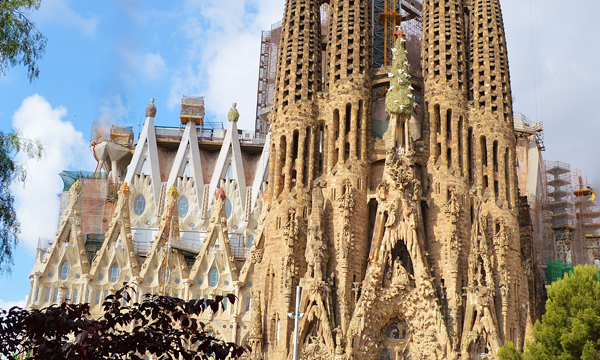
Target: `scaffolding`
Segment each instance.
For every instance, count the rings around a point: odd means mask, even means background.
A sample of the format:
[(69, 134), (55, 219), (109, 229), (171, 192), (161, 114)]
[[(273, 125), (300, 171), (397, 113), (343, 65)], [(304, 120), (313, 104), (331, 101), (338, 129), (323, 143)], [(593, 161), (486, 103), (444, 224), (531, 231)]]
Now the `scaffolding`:
[(543, 122), (534, 122), (527, 118), (524, 114), (520, 113), (514, 113), (513, 117), (514, 121), (514, 130), (517, 136), (533, 136), (534, 139), (540, 150), (541, 151), (545, 151), (545, 147), (543, 141), (544, 137), (543, 128)]
[(422, 7), (422, 0), (374, 0), (372, 4), (373, 66), (375, 68), (391, 65), (392, 59), (391, 49), (393, 48), (395, 40), (394, 33), (397, 27), (402, 24), (402, 30), (406, 32), (406, 47), (410, 69), (417, 72), (421, 72), (421, 55), (422, 21), (421, 17)]
[(116, 202), (117, 189), (118, 185), (114, 180), (107, 179), (103, 176), (99, 177), (81, 178), (80, 181), (82, 185), (82, 191), (80, 195), (80, 204), (82, 223), (82, 230), (84, 235), (93, 234), (104, 234), (107, 230)]
[(593, 263), (595, 260), (599, 260), (600, 219), (600, 212), (595, 200), (596, 194), (594, 190), (587, 180), (587, 177), (582, 175), (580, 171), (576, 170), (573, 175), (575, 205), (577, 223), (573, 245), (578, 247), (579, 258), (577, 264)]
[(182, 99), (181, 104), (180, 116), (181, 124), (185, 125), (190, 121), (194, 121), (198, 125), (202, 127), (205, 113), (204, 98), (197, 96), (186, 96), (184, 95)]
[(271, 31), (262, 31), (261, 40), (261, 50), (259, 60), (259, 73), (258, 80), (257, 103), (257, 111), (255, 129), (256, 132), (261, 133), (265, 132), (265, 123), (261, 119), (261, 112), (266, 108), (268, 100), (267, 97), (268, 91), (269, 51), (271, 39)]
[[(105, 173), (96, 173), (80, 171), (64, 171), (60, 173), (64, 185), (61, 199), (61, 203), (68, 200), (70, 187), (78, 180), (82, 187), (79, 197), (79, 215), (81, 219), (81, 230), (85, 240), (85, 246), (88, 257), (91, 263), (96, 253), (101, 247), (115, 207), (117, 198), (118, 184), (116, 181), (107, 178)], [(59, 217), (59, 224), (61, 220)]]
[(257, 99), (257, 109), (255, 127), (255, 132), (264, 136), (268, 133), (269, 127), (268, 115), (272, 109), (275, 89), (275, 85), (277, 65), (277, 59), (281, 34), (282, 21), (272, 25), (270, 30), (262, 31), (261, 42), (261, 47), (259, 61), (259, 69)]
[(554, 232), (557, 260), (564, 262), (571, 262), (572, 252), (572, 236), (575, 229), (575, 213), (572, 188), (571, 183), (571, 170), (569, 164), (556, 161), (551, 162), (545, 161), (546, 175), (546, 184), (548, 196), (548, 210), (550, 211), (551, 227)]

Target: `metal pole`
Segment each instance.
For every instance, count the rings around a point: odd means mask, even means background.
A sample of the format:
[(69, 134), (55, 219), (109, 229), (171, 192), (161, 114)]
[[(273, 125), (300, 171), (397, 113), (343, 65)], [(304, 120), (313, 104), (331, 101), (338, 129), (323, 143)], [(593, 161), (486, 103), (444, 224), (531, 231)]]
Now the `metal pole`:
[(299, 319), (300, 315), (299, 313), (300, 297), (300, 293), (301, 289), (300, 286), (297, 286), (296, 291), (296, 301), (294, 317), (295, 319), (294, 335), (293, 342), (294, 340), (293, 360), (297, 360), (298, 358), (298, 331)]

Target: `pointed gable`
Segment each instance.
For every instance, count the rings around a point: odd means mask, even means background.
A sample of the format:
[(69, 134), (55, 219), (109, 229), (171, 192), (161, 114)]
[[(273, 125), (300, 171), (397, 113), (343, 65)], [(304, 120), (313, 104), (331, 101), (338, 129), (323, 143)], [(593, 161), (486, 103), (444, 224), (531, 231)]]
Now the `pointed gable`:
[(211, 199), (213, 194), (217, 191), (220, 181), (228, 171), (229, 166), (231, 166), (231, 175), (237, 182), (237, 191), (242, 203), (242, 208), (245, 208), (245, 204), (246, 184), (242, 159), (241, 149), (238, 134), (237, 123), (233, 121), (229, 123), (229, 124), (214, 170), (211, 180), (209, 190), (209, 202)]
[(119, 279), (113, 283), (119, 284), (127, 277), (135, 277), (139, 275), (139, 265), (134, 249), (129, 214), (129, 201), (130, 191), (127, 183), (123, 183), (119, 192), (119, 198), (115, 210), (113, 214), (113, 218), (106, 233), (104, 242), (93, 263), (91, 273), (92, 277), (96, 276), (102, 264), (110, 264), (107, 266), (111, 266), (116, 262), (119, 267)]
[(202, 191), (204, 184), (202, 170), (202, 165), (200, 156), (200, 152), (198, 144), (198, 136), (195, 122), (190, 121), (187, 124), (169, 176), (167, 184), (170, 186), (173, 185), (177, 185), (177, 178), (185, 176), (193, 178), (195, 196), (197, 200), (197, 205), (200, 207)]
[[(225, 213), (225, 191), (220, 187), (215, 194), (215, 203), (204, 243), (191, 270), (190, 275), (190, 280), (200, 280), (201, 272), (208, 273), (215, 267), (219, 273), (230, 273), (232, 281), (238, 281), (238, 273), (233, 253), (231, 249), (227, 227), (227, 221)], [(222, 252), (223, 256), (219, 260), (217, 256), (217, 251), (210, 251), (215, 248)]]
[(158, 152), (154, 122), (154, 117), (147, 117), (141, 134), (140, 135), (132, 160), (128, 168), (127, 174), (124, 181), (132, 186), (136, 185), (134, 181), (139, 181), (142, 173), (149, 175), (150, 179), (149, 185), (153, 188), (151, 192), (153, 196), (154, 208), (158, 210), (158, 205), (160, 198), (161, 181), (158, 157)]
[(189, 273), (184, 255), (178, 250), (171, 247), (171, 242), (179, 240), (180, 236), (177, 212), (177, 202), (179, 195), (176, 187), (172, 185), (167, 194), (166, 199), (166, 205), (159, 222), (158, 233), (146, 260), (142, 266), (140, 276), (147, 281), (146, 287), (149, 287), (160, 294), (180, 295), (176, 291), (180, 282), (188, 277)]
[(40, 272), (44, 274), (50, 270), (50, 266), (57, 263), (59, 266), (67, 259), (73, 268), (76, 266), (81, 268), (81, 273), (85, 274), (89, 273), (90, 267), (85, 246), (81, 224), (82, 224), (80, 205), (80, 197), (82, 190), (81, 182), (78, 179), (71, 187), (69, 191), (69, 202), (65, 211), (65, 215), (62, 220), (59, 229), (56, 233), (57, 237), (48, 250), (49, 255), (44, 262)]

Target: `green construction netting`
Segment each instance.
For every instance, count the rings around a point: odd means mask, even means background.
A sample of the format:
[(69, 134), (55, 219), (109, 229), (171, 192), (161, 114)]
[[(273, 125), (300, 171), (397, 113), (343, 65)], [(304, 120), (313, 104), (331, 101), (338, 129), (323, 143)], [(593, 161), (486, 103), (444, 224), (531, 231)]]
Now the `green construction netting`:
[(563, 278), (565, 274), (569, 272), (573, 272), (574, 270), (573, 264), (569, 262), (562, 262), (558, 260), (549, 260), (547, 263), (547, 276), (548, 284), (551, 284), (555, 281)]
[(382, 139), (384, 134), (387, 130), (388, 129), (389, 121), (384, 121), (372, 119), (371, 128), (372, 136)]
[(106, 179), (106, 174), (100, 172), (96, 173), (89, 171), (71, 171), (63, 170), (59, 175), (63, 181), (64, 186), (63, 187), (63, 191), (68, 191), (73, 184), (78, 180), (82, 178), (101, 179)]

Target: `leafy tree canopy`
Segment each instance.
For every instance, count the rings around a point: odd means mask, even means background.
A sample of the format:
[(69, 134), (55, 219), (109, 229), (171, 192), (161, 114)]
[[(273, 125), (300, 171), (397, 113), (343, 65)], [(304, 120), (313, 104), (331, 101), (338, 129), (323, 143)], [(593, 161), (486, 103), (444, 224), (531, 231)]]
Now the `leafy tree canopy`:
[[(588, 360), (600, 360), (600, 274), (597, 267), (589, 265), (575, 267), (574, 273), (567, 273), (564, 278), (553, 283), (548, 290), (548, 299), (545, 306), (546, 312), (542, 317), (542, 321), (537, 321), (534, 327), (534, 341), (528, 343), (521, 359), (530, 360), (573, 360), (577, 359)], [(515, 360), (521, 358), (512, 344), (507, 342), (498, 353), (500, 360)]]
[(214, 299), (186, 301), (166, 296), (146, 295), (142, 303), (133, 303), (130, 307), (132, 289), (126, 285), (113, 295), (109, 295), (103, 304), (104, 314), (98, 319), (91, 317), (89, 304), (69, 304), (55, 305), (39, 310), (27, 310), (16, 307), (0, 312), (0, 357), (26, 357), (31, 360), (46, 359), (50, 360), (117, 359), (141, 360), (148, 354), (157, 359), (212, 359), (221, 360), (240, 357), (245, 350), (233, 343), (226, 343), (206, 331), (203, 323), (197, 320), (197, 316), (207, 310), (215, 312), (224, 308), (225, 297), (233, 304), (236, 299), (234, 295), (218, 296)]
[(7, 68), (19, 65), (23, 65), (27, 67), (28, 77), (30, 81), (39, 76), (39, 69), (37, 63), (41, 58), (44, 52), (46, 43), (46, 38), (39, 32), (34, 23), (30, 21), (28, 17), (31, 11), (39, 9), (41, 0), (0, 0), (0, 73), (5, 75)]
[(36, 140), (31, 140), (23, 137), (17, 132), (12, 132), (8, 133), (0, 131), (0, 275), (9, 272), (13, 262), (13, 251), (18, 242), (19, 226), (14, 205), (14, 198), (10, 189), (11, 184), (15, 181), (25, 182), (27, 174), (26, 167), (16, 162), (14, 158), (19, 153), (24, 153), (30, 158), (41, 158), (43, 152), (43, 148), (40, 142)]

